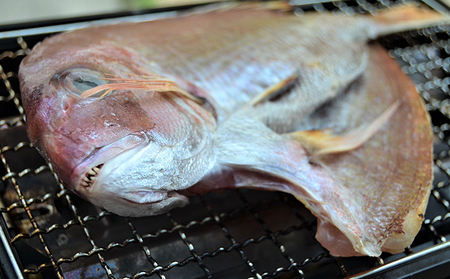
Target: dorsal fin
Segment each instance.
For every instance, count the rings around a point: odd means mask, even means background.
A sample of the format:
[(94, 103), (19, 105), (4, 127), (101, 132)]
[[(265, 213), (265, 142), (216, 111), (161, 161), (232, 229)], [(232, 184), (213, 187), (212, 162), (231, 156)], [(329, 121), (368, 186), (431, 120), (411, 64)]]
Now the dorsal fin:
[(238, 4), (236, 7), (242, 9), (265, 9), (279, 11), (284, 11), (289, 12), (287, 11), (292, 11), (293, 7), (293, 6), (286, 1), (267, 1), (263, 2), (247, 2)]
[(266, 1), (262, 2), (254, 1), (250, 1), (246, 2), (242, 2), (230, 3), (231, 2), (223, 3), (217, 3), (190, 9), (184, 14), (187, 16), (195, 15), (213, 12), (223, 12), (233, 10), (257, 10), (259, 9), (276, 11), (287, 12), (293, 11), (293, 6), (286, 1)]
[(450, 24), (450, 18), (448, 14), (444, 15), (430, 9), (422, 5), (415, 4), (411, 4), (405, 5), (399, 5), (388, 10), (384, 10), (372, 16), (371, 15), (377, 26), (377, 32), (376, 36), (385, 35), (405, 31), (433, 26), (441, 24)]

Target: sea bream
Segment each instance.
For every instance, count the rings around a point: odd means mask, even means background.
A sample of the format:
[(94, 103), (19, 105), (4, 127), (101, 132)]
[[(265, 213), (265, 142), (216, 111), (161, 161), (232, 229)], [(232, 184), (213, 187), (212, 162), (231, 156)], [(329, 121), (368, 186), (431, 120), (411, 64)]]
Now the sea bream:
[(433, 24), (443, 19), (440, 15), (417, 7), (395, 8), (375, 16), (347, 16), (330, 13), (308, 13), (297, 15), (291, 12), (286, 4), (267, 7), (261, 4), (247, 4), (184, 14), (177, 17), (145, 22), (90, 27), (53, 36), (38, 44), (22, 62), (19, 73), (22, 97), (30, 139), (51, 164), (62, 182), (72, 191), (96, 205), (123, 216), (145, 216), (162, 213), (187, 203), (189, 195), (221, 188), (247, 187), (282, 191), (295, 195), (318, 219), (317, 239), (334, 255), (347, 256), (360, 255), (379, 256), (382, 250), (397, 254), (410, 244), (420, 227), (427, 202), (432, 178), (432, 136), (428, 116), (413, 85), (382, 48), (367, 44), (370, 40), (387, 33)]

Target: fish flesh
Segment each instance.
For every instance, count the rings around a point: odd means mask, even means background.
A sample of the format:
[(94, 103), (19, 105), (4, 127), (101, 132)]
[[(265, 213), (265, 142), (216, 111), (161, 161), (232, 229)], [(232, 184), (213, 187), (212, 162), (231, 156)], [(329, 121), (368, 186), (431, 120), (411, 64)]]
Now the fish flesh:
[(383, 251), (398, 253), (411, 243), (421, 224), (431, 186), (432, 138), (428, 117), (413, 85), (381, 48), (367, 43), (379, 35), (442, 22), (444, 17), (418, 7), (407, 7), (384, 12), (376, 16), (347, 16), (329, 13), (307, 13), (297, 17), (285, 3), (269, 8), (261, 4), (245, 4), (148, 22), (95, 26), (52, 36), (36, 46), (22, 62), (19, 71), (22, 102), (25, 110), (30, 140), (51, 164), (61, 181), (72, 191), (96, 205), (123, 216), (145, 216), (163, 213), (187, 203), (189, 195), (222, 188), (246, 187), (288, 192), (305, 204), (318, 219), (317, 239), (334, 255), (345, 256), (363, 255), (378, 256)]

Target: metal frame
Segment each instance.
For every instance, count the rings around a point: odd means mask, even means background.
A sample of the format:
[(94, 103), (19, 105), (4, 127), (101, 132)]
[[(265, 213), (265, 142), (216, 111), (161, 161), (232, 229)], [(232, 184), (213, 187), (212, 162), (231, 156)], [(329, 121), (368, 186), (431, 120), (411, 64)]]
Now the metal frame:
[[(60, 269), (61, 263), (70, 263), (95, 254), (103, 271), (109, 278), (114, 276), (114, 261), (105, 258), (104, 253), (117, 249), (124, 249), (132, 245), (138, 245), (144, 253), (147, 260), (154, 268), (150, 271), (145, 271), (135, 274), (136, 277), (154, 274), (157, 278), (165, 278), (165, 273), (195, 262), (207, 278), (212, 278), (212, 272), (205, 262), (210, 258), (236, 251), (241, 261), (245, 262), (245, 273), (249, 274), (248, 278), (276, 277), (280, 275), (304, 277), (303, 269), (315, 262), (326, 260), (332, 261), (335, 269), (340, 270), (340, 274), (347, 278), (384, 278), (388, 276), (399, 278), (429, 274), (436, 276), (445, 276), (445, 274), (435, 274), (440, 268), (450, 266), (450, 248), (449, 235), (443, 236), (438, 234), (434, 226), (450, 218), (450, 212), (430, 220), (425, 220), (424, 227), (434, 234), (433, 239), (440, 244), (427, 243), (409, 249), (405, 255), (379, 257), (374, 263), (375, 267), (352, 275), (348, 275), (346, 259), (332, 258), (327, 252), (317, 253), (315, 257), (306, 257), (302, 262), (296, 261), (280, 239), (293, 231), (301, 233), (303, 229), (314, 227), (313, 223), (303, 220), (298, 208), (292, 207), (293, 215), (298, 216), (299, 224), (272, 232), (261, 214), (265, 211), (252, 205), (245, 193), (238, 192), (237, 196), (245, 205), (243, 209), (261, 229), (262, 234), (259, 238), (252, 237), (243, 242), (238, 240), (225, 223), (232, 217), (238, 216), (244, 212), (217, 211), (214, 207), (214, 203), (203, 197), (199, 197), (198, 203), (207, 214), (201, 218), (186, 223), (179, 220), (180, 216), (169, 214), (163, 218), (171, 223), (167, 229), (159, 229), (155, 233), (143, 234), (139, 233), (139, 223), (134, 220), (126, 219), (126, 226), (132, 236), (121, 243), (115, 242), (103, 247), (97, 242), (94, 231), (90, 228), (92, 222), (106, 222), (110, 215), (103, 211), (94, 215), (83, 215), (73, 198), (60, 184), (58, 193), (43, 197), (39, 200), (25, 198), (21, 193), (20, 186), (15, 186), (20, 201), (6, 208), (2, 205), (0, 209), (5, 214), (16, 208), (25, 208), (46, 200), (62, 198), (67, 204), (75, 218), (64, 224), (44, 230), (38, 226), (35, 216), (29, 211), (30, 222), (34, 225), (34, 230), (30, 235), (20, 234), (11, 239), (4, 217), (0, 218), (2, 228), (0, 232), (2, 243), (0, 250), (3, 268), (1, 275), (10, 278), (27, 278), (23, 271), (29, 274), (48, 268), (54, 268), (57, 277), (63, 278), (63, 273)], [(95, 24), (107, 24), (128, 21), (143, 21), (175, 16), (179, 12), (165, 10), (160, 13), (143, 14), (134, 16), (129, 15), (108, 19), (92, 20), (81, 22), (54, 24), (47, 26), (0, 32), (0, 40), (19, 38), (17, 42), (21, 49), (14, 52), (0, 52), (0, 60), (8, 58), (13, 59), (27, 54), (29, 49), (26, 43), (21, 37), (30, 37), (51, 34), (57, 32), (76, 29)], [(54, 258), (44, 236), (58, 230), (64, 230), (78, 225), (92, 247), (89, 251), (78, 253), (69, 258)], [(174, 261), (167, 265), (160, 265), (153, 256), (147, 242), (159, 236), (177, 234), (179, 239), (188, 250), (189, 256), (183, 261)], [(40, 237), (41, 243), (51, 262), (42, 265), (33, 270), (23, 268), (15, 249), (11, 244), (36, 235)], [(289, 264), (269, 272), (260, 272), (252, 261), (246, 248), (264, 242), (270, 242)], [(191, 230), (206, 225), (213, 225), (220, 229), (229, 244), (220, 246), (216, 251), (202, 252), (189, 234)], [(38, 174), (49, 170), (48, 166), (36, 170), (27, 169), (17, 174), (8, 170), (2, 181), (20, 178), (30, 173)], [(449, 209), (447, 200), (441, 196), (438, 190), (449, 186), (445, 183), (435, 185), (431, 195)], [(17, 150), (29, 147), (26, 143), (21, 142), (14, 146), (4, 146), (0, 152), (0, 157), (6, 167), (5, 153), (13, 149)], [(423, 0), (427, 5), (446, 14), (449, 9), (441, 1)], [(8, 91), (14, 91), (11, 85), (6, 83), (10, 78), (0, 65), (0, 74)], [(19, 117), (13, 120), (0, 122), (0, 126), (14, 127), (22, 121)], [(10, 98), (21, 112), (20, 102), (15, 94), (8, 97), (0, 97), (0, 102)], [(296, 4), (319, 5), (330, 2), (324, 1), (292, 1)], [(441, 133), (443, 140), (450, 127), (444, 126), (434, 127), (437, 134)], [(281, 195), (283, 203), (292, 204), (290, 198), (285, 195)], [(429, 110), (439, 110), (430, 101)], [(392, 52), (392, 56), (400, 59), (403, 55)], [(3, 262), (4, 256), (12, 260), (8, 262)], [(337, 8), (339, 2), (334, 2)], [(446, 158), (447, 153), (441, 157)]]

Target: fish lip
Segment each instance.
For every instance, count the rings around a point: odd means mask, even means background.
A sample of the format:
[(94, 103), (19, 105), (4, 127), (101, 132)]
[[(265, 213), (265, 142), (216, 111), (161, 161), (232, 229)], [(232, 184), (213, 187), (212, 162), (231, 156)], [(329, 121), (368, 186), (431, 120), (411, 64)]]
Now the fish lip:
[(142, 205), (146, 205), (158, 203), (169, 197), (169, 196), (168, 192), (162, 191), (157, 191), (139, 190), (136, 190), (132, 191), (128, 191), (122, 194), (124, 196), (120, 197), (127, 202), (134, 204)]
[(147, 202), (143, 203), (134, 201), (124, 198), (121, 199), (125, 201), (128, 203), (136, 205), (149, 205), (158, 203), (163, 200), (160, 200), (151, 202)]
[[(98, 166), (103, 165), (109, 160), (117, 155), (137, 147), (141, 145), (143, 146), (150, 141), (150, 139), (145, 131), (135, 132), (124, 137), (119, 140), (104, 146), (100, 148), (95, 148), (88, 154), (84, 160), (80, 162), (76, 168), (72, 172), (71, 177), (75, 190), (84, 189), (88, 189), (95, 185), (97, 181), (95, 178), (98, 177), (101, 171), (97, 173), (92, 181), (93, 182), (86, 186), (83, 185), (83, 178), (88, 176), (89, 171)], [(119, 147), (128, 141), (129, 144), (131, 138), (134, 138), (134, 143), (122, 149)], [(119, 152), (108, 152), (108, 150), (113, 150), (117, 147)]]
[(154, 200), (146, 200), (137, 201), (128, 197), (119, 197), (116, 192), (106, 192), (107, 199), (103, 199), (106, 195), (102, 194), (102, 200), (93, 200), (92, 202), (105, 209), (106, 210), (122, 216), (135, 217), (139, 217), (157, 215), (169, 212), (171, 210), (177, 207), (184, 206), (189, 203), (189, 198), (187, 196), (179, 194), (178, 191), (159, 191), (160, 196), (153, 196)]

